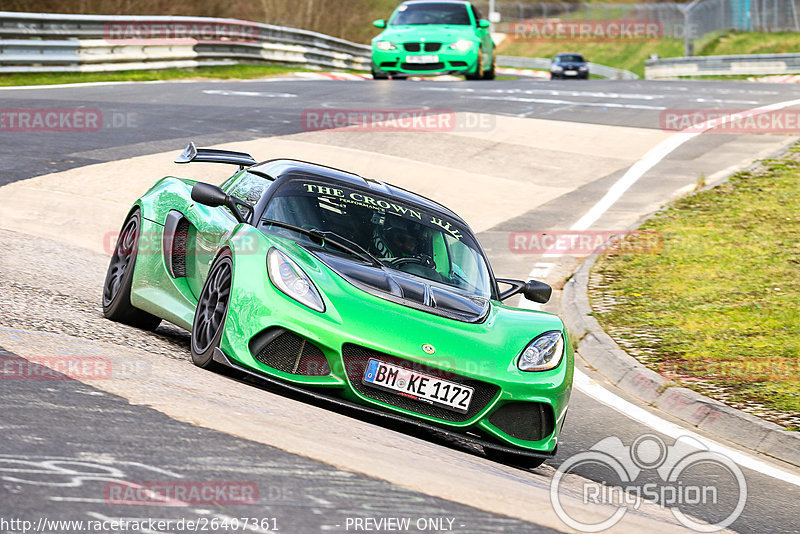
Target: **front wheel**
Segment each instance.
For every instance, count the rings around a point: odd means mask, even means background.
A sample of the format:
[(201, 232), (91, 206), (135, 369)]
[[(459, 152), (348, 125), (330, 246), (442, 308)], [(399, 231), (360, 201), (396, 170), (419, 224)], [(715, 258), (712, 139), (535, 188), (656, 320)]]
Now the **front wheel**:
[(154, 330), (161, 322), (160, 318), (134, 307), (130, 302), (133, 275), (138, 254), (142, 223), (141, 212), (137, 207), (126, 219), (119, 236), (109, 265), (104, 283), (102, 296), (103, 314), (108, 319), (148, 330)]
[(492, 60), (491, 65), (489, 69), (484, 71), (483, 78), (485, 80), (494, 80), (496, 76), (497, 60), (496, 50), (493, 50), (492, 56)]
[(479, 80), (484, 77), (483, 58), (482, 60), (483, 54), (481, 49), (479, 49), (478, 54), (476, 67), (474, 72), (465, 74), (465, 78), (468, 80)]
[(386, 80), (390, 77), (386, 73), (376, 68), (375, 64), (373, 62), (371, 70), (372, 78), (375, 80)]
[(213, 359), (214, 350), (218, 347), (223, 334), (225, 321), (231, 296), (233, 265), (232, 253), (228, 250), (224, 250), (219, 256), (211, 268), (199, 298), (193, 322), (191, 337), (191, 353), (193, 364), (205, 369), (212, 369), (219, 366)]

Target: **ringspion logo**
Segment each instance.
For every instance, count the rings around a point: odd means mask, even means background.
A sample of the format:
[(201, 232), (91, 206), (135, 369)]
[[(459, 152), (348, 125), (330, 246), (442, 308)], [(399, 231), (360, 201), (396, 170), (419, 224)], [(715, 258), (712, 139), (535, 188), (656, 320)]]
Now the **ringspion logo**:
[[(618, 524), (628, 512), (638, 510), (646, 500), (668, 510), (682, 525), (694, 531), (707, 533), (719, 531), (733, 524), (743, 511), (747, 498), (746, 480), (739, 466), (724, 454), (711, 450), (700, 441), (690, 436), (681, 436), (670, 447), (657, 435), (647, 434), (638, 437), (628, 446), (619, 437), (612, 436), (599, 441), (589, 449), (567, 458), (556, 471), (550, 486), (551, 504), (561, 520), (571, 528), (584, 533), (602, 532)], [(720, 511), (718, 519), (706, 522), (696, 520), (690, 515), (693, 507), (712, 507)], [(572, 510), (562, 496), (571, 495), (573, 491), (562, 492), (562, 484), (573, 489), (576, 482), (580, 488), (581, 494), (580, 510)], [(575, 472), (590, 468), (597, 477), (602, 477), (604, 482), (586, 479), (581, 482), (570, 480)], [(594, 508), (601, 519), (593, 524), (579, 518), (587, 508)]]

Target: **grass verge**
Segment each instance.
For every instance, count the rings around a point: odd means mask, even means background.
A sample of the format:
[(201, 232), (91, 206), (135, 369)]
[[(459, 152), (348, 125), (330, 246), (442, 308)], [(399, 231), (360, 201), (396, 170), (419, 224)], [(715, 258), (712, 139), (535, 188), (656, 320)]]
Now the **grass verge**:
[(618, 343), (650, 368), (689, 387), (793, 429), (800, 429), (800, 143), (779, 159), (765, 161), (752, 171), (740, 172), (723, 185), (688, 196), (646, 221), (640, 230), (661, 233), (664, 248), (657, 254), (610, 254), (599, 260), (593, 272), (590, 293), (596, 318)]
[(125, 71), (102, 73), (34, 73), (0, 74), (0, 86), (63, 84), (112, 81), (147, 81), (193, 79), (201, 78), (208, 79), (251, 79), (275, 76), (305, 70), (304, 68), (279, 65), (239, 64), (227, 66), (215, 66), (180, 69), (175, 68), (159, 70), (136, 71)]

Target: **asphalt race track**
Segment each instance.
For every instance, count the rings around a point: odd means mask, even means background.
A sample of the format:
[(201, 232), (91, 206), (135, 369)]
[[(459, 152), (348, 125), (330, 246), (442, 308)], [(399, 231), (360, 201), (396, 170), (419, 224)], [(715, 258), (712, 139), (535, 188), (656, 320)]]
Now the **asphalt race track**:
[[(693, 189), (701, 178), (708, 184), (787, 147), (795, 138), (775, 133), (703, 133), (665, 150), (675, 132), (663, 130), (665, 114), (677, 110), (743, 111), (781, 102), (798, 110), (796, 89), (780, 85), (736, 82), (627, 82), (606, 81), (388, 82), (279, 79), (262, 81), (207, 81), (0, 89), (1, 110), (98, 110), (103, 123), (93, 131), (23, 131), (0, 127), (0, 358), (4, 363), (70, 354), (102, 357), (124, 371), (102, 379), (0, 380), (0, 532), (23, 531), (2, 521), (156, 519), (173, 520), (166, 529), (140, 524), (139, 532), (184, 532), (177, 520), (258, 518), (247, 530), (295, 532), (396, 532), (390, 519), (410, 519), (409, 532), (572, 532), (550, 505), (550, 483), (562, 462), (612, 436), (628, 445), (649, 434), (672, 446), (676, 421), (609, 385), (580, 359), (577, 364), (588, 386), (575, 388), (557, 457), (531, 472), (494, 463), (469, 447), (408, 428), (395, 427), (274, 390), (232, 372), (224, 375), (199, 370), (189, 360), (188, 334), (165, 323), (153, 334), (105, 321), (101, 316), (100, 289), (109, 257), (107, 236), (117, 231), (131, 202), (157, 179), (170, 173), (220, 182), (231, 169), (201, 164), (181, 167), (170, 162), (188, 142), (249, 151), (259, 160), (287, 156), (331, 164), (414, 189), (455, 209), (476, 229), (499, 277), (541, 278), (558, 289), (582, 258), (578, 255), (548, 256), (510, 248), (509, 232), (542, 229), (567, 229), (577, 224), (637, 162), (649, 162), (646, 170), (588, 223), (589, 230), (623, 230), (666, 202)], [(733, 450), (746, 481), (746, 505), (729, 529), (738, 532), (800, 532), (800, 470), (692, 429), (686, 431)], [(258, 487), (257, 503), (240, 505), (150, 502), (135, 506), (109, 503), (109, 483), (173, 481), (232, 481)], [(456, 128), (425, 132), (365, 128), (361, 131), (311, 130), (307, 113), (345, 108), (382, 111), (412, 108), (454, 112)], [(709, 464), (686, 476), (684, 484), (715, 484), (717, 501), (682, 505), (681, 510), (699, 522), (718, 523), (732, 511), (741, 488), (736, 478)], [(620, 532), (689, 531), (669, 510), (645, 501), (610, 530)], [(581, 484), (608, 479), (604, 469), (588, 465), (558, 488), (566, 508), (587, 521), (599, 522), (615, 509), (581, 506)], [(653, 427), (629, 416), (625, 401), (644, 408), (662, 420)], [(637, 482), (660, 483), (656, 473), (645, 473)], [(598, 386), (617, 396), (598, 400)], [(559, 293), (545, 309), (559, 311)], [(51, 525), (43, 531), (73, 531)]]

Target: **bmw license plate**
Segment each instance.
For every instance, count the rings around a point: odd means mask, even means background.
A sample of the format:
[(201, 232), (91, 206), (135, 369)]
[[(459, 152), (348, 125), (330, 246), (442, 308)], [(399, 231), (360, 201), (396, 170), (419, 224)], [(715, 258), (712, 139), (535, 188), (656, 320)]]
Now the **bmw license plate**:
[(406, 63), (416, 63), (420, 64), (433, 63), (438, 63), (439, 59), (438, 55), (410, 55), (406, 57)]
[(474, 388), (435, 377), (374, 359), (370, 359), (366, 367), (362, 381), (365, 385), (389, 391), (402, 396), (461, 413), (466, 413), (474, 392)]
[(571, 70), (566, 70), (564, 73), (565, 75), (570, 76), (575, 76), (577, 75), (577, 71)]

